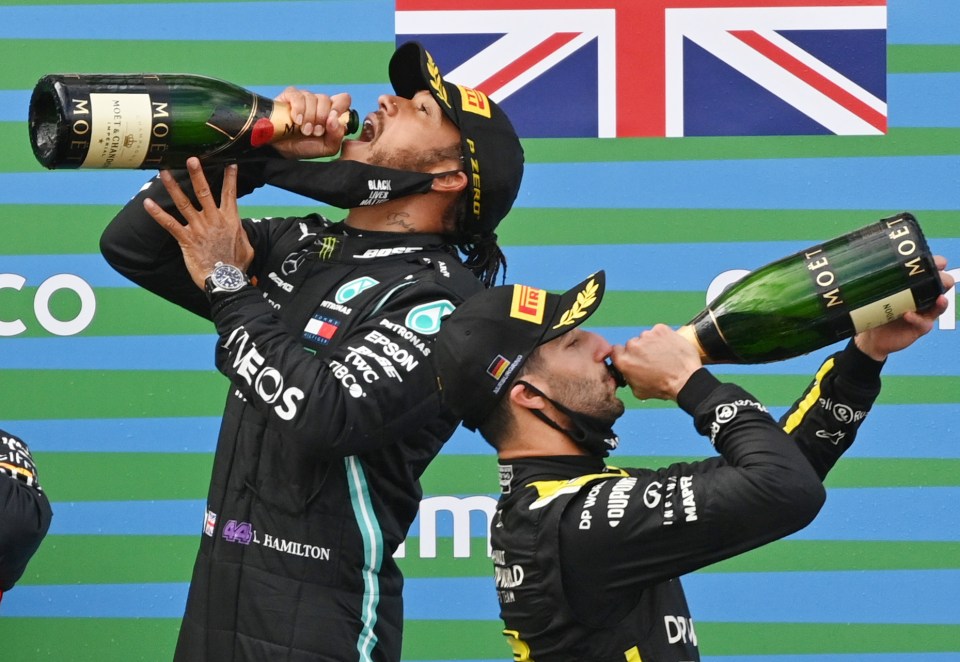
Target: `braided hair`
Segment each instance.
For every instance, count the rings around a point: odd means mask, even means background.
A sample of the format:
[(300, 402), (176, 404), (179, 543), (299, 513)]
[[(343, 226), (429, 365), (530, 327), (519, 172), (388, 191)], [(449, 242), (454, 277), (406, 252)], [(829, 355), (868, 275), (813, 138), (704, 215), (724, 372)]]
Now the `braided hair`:
[(457, 243), (457, 247), (464, 255), (463, 263), (469, 269), (481, 280), (486, 288), (493, 287), (502, 267), (501, 283), (505, 282), (507, 265), (506, 257), (497, 243), (497, 236), (494, 231), (484, 235), (474, 235), (468, 239), (461, 238)]
[[(501, 284), (505, 281), (507, 264), (505, 256), (497, 243), (498, 236), (492, 231), (480, 234), (469, 230), (469, 205), (466, 188), (452, 203), (448, 209), (444, 221), (447, 228), (452, 230), (449, 236), (451, 244), (460, 252), (451, 251), (487, 288), (494, 287), (498, 273), (502, 270)], [(456, 160), (462, 165), (464, 160), (460, 143), (417, 155), (413, 165), (419, 169), (426, 170), (428, 166), (448, 160)]]

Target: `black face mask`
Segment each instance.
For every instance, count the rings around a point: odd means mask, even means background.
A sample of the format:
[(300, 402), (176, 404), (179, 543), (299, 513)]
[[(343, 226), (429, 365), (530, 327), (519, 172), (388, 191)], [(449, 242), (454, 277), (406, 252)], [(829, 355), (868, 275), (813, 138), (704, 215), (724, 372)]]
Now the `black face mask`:
[(522, 384), (549, 402), (570, 419), (573, 429), (566, 429), (548, 417), (540, 409), (532, 409), (531, 412), (549, 426), (565, 434), (579, 446), (593, 456), (602, 458), (608, 456), (609, 452), (616, 449), (619, 442), (619, 438), (612, 428), (612, 422), (572, 410), (552, 399), (537, 388), (522, 380), (516, 382)]
[(265, 182), (283, 189), (344, 209), (376, 205), (416, 193), (425, 193), (430, 190), (434, 179), (458, 172), (458, 170), (436, 173), (426, 173), (400, 170), (348, 160), (338, 160), (326, 162), (301, 161), (281, 159), (265, 159), (263, 174)]

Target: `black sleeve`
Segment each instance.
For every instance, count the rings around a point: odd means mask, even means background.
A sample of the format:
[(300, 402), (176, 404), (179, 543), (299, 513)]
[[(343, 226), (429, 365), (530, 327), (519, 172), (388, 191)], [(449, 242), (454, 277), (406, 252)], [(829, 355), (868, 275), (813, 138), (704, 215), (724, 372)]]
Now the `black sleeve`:
[(36, 469), (27, 447), (20, 439), (0, 430), (0, 591), (10, 590), (23, 574), (29, 560), (37, 550), (49, 527), (52, 517), (51, 507), (37, 480)]
[(802, 396), (781, 419), (782, 426), (798, 445), (822, 480), (852, 443), (881, 389), (880, 373), (884, 363), (876, 361), (861, 352), (852, 340), (843, 350), (829, 357), (822, 365)]
[(49, 527), (52, 516), (51, 507), (45, 494), (14, 479), (0, 475), (0, 506), (2, 513), (0, 520), (0, 591), (8, 591), (23, 574), (28, 562), (37, 550)]
[[(153, 177), (120, 211), (105, 229), (100, 239), (100, 250), (107, 262), (121, 274), (146, 289), (202, 317), (210, 319), (210, 306), (205, 294), (192, 280), (184, 264), (182, 252), (174, 238), (143, 209), (143, 199), (150, 197), (175, 218), (180, 216), (158, 177)], [(238, 172), (238, 196), (245, 195), (263, 184), (261, 173), (263, 163), (256, 161), (241, 163)], [(213, 194), (218, 201), (223, 177), (223, 168), (212, 166), (204, 169)], [(173, 174), (187, 195), (193, 199), (191, 183), (185, 170), (178, 170)], [(259, 252), (255, 236), (250, 236), (255, 252)], [(251, 224), (245, 224), (249, 236)]]
[(681, 392), (678, 402), (693, 418), (698, 432), (709, 437), (722, 457), (691, 463), (677, 463), (657, 470), (631, 469), (621, 478), (598, 481), (569, 502), (562, 516), (559, 533), (565, 589), (585, 620), (608, 617), (624, 605), (634, 604), (638, 590), (733, 556), (793, 533), (811, 523), (826, 499), (822, 483), (797, 446), (755, 397), (734, 384), (721, 384), (704, 368), (694, 375)]

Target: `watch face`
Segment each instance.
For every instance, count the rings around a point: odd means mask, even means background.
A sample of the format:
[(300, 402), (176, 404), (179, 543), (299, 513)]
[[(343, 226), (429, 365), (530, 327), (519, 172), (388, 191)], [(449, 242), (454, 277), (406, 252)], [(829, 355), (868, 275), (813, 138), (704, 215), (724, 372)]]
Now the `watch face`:
[(231, 291), (241, 289), (246, 283), (246, 279), (242, 271), (238, 268), (232, 265), (219, 265), (214, 270), (211, 277), (215, 286), (218, 288)]

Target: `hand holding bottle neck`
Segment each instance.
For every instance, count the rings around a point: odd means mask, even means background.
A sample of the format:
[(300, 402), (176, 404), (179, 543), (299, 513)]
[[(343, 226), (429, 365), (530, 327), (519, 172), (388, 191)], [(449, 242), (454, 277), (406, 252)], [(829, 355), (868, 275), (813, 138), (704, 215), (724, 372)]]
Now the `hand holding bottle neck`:
[(350, 109), (339, 115), (336, 124), (329, 121), (324, 125), (298, 124), (292, 115), (291, 106), (283, 101), (274, 101), (269, 118), (263, 117), (256, 122), (252, 130), (251, 145), (257, 147), (269, 144), (286, 159), (308, 159), (332, 156), (339, 152), (343, 141), (346, 136), (355, 132), (360, 118), (355, 110)]
[(681, 326), (677, 330), (678, 334), (694, 346), (697, 350), (701, 361), (703, 365), (713, 364), (714, 362), (707, 354), (704, 349), (697, 336), (695, 329), (691, 324)]
[(658, 324), (642, 332), (638, 337), (632, 338), (623, 346), (614, 346), (611, 356), (613, 362), (623, 375), (635, 397), (642, 400), (652, 398), (675, 401), (679, 392), (690, 378), (704, 364), (689, 338), (683, 338), (680, 333), (663, 324)]
[[(293, 137), (300, 125), (292, 118), (290, 105), (281, 101), (274, 101), (269, 120), (274, 132), (268, 142), (274, 142)], [(350, 109), (338, 115), (338, 125), (344, 129), (345, 134), (353, 134), (359, 127), (358, 113), (354, 110)], [(315, 130), (313, 135), (317, 135)]]

